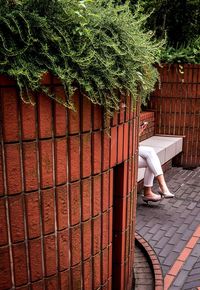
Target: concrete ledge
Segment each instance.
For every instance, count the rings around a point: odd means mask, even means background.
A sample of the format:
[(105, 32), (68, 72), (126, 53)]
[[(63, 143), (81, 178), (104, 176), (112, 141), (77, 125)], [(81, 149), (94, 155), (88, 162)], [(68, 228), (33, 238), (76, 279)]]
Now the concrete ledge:
[[(181, 136), (167, 136), (155, 135), (139, 143), (141, 144), (139, 145), (153, 147), (159, 158), (162, 165), (177, 155), (181, 152), (182, 152), (183, 142), (183, 137)], [(138, 171), (138, 181), (141, 181), (144, 177), (145, 168), (139, 168)]]

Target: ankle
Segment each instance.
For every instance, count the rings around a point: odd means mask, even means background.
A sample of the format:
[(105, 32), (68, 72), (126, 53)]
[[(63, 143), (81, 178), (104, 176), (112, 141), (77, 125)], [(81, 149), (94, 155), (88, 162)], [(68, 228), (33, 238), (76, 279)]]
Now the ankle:
[(151, 191), (152, 193), (151, 189), (148, 188), (144, 188), (144, 195), (146, 195), (144, 196), (151, 195)]
[(152, 191), (144, 191), (144, 196), (154, 196), (156, 194)]

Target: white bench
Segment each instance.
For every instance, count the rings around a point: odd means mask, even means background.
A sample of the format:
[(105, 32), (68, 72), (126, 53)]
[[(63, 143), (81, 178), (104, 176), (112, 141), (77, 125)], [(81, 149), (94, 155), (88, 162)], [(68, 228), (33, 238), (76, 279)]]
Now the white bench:
[[(159, 158), (162, 166), (164, 164), (171, 159), (181, 152), (182, 152), (183, 142), (183, 137), (177, 136), (173, 136), (169, 135), (169, 136), (164, 135), (166, 136), (155, 135), (139, 143), (141, 144), (139, 145), (153, 147)], [(138, 182), (142, 180), (144, 177), (144, 173), (145, 169), (143, 168), (139, 168), (138, 171)]]

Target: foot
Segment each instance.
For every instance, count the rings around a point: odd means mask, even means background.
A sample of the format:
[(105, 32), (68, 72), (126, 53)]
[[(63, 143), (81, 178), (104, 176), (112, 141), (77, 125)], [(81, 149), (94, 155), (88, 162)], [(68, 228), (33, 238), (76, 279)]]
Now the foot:
[(153, 194), (155, 193), (149, 193), (151, 194), (146, 194), (142, 196), (142, 200), (148, 204), (149, 201), (153, 202), (157, 202), (161, 200), (162, 199), (161, 195)]
[(159, 188), (158, 193), (162, 196), (160, 197), (169, 198), (173, 198), (175, 195), (168, 190), (168, 189), (164, 191), (161, 190), (161, 188)]

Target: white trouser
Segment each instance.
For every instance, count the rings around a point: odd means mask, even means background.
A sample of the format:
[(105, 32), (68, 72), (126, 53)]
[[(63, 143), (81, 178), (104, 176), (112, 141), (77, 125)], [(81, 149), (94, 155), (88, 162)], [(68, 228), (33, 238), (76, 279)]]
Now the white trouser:
[(144, 186), (148, 187), (152, 187), (154, 178), (156, 176), (163, 174), (163, 172), (161, 166), (160, 161), (156, 153), (152, 147), (144, 146), (139, 146), (139, 154), (138, 167), (141, 168), (146, 168), (144, 176)]

